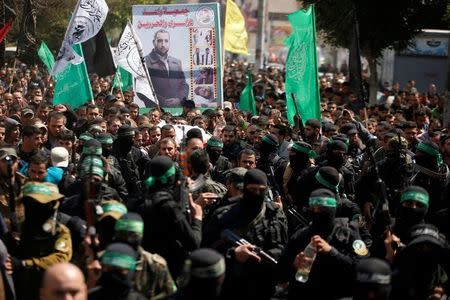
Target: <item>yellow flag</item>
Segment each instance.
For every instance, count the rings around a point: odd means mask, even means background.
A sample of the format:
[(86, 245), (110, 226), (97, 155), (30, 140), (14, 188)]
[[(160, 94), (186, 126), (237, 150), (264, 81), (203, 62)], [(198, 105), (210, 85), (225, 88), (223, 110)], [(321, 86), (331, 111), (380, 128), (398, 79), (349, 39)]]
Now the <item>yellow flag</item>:
[(248, 51), (247, 46), (248, 37), (245, 25), (245, 21), (243, 16), (237, 4), (232, 0), (227, 0), (226, 13), (225, 25), (224, 36), (224, 50), (234, 53), (248, 55)]

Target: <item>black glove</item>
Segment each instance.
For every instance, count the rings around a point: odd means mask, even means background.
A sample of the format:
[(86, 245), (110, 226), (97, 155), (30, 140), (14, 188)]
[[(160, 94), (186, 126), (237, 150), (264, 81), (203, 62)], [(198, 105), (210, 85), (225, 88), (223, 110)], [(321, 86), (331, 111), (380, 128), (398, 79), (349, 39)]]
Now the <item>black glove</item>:
[(12, 266), (13, 272), (20, 271), (20, 270), (24, 269), (25, 265), (23, 261), (13, 256), (10, 257), (10, 258)]

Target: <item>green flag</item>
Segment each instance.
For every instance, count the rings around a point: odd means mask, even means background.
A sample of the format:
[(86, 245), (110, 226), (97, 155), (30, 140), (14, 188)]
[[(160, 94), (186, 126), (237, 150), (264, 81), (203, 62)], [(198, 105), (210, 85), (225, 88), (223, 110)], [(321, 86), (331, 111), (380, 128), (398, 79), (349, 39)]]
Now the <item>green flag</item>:
[[(74, 109), (93, 99), (93, 95), (89, 79), (85, 62), (76, 65), (69, 63), (65, 69), (55, 77), (56, 83), (54, 94), (53, 104), (69, 104)], [(83, 57), (83, 55), (81, 44), (73, 45), (73, 50)]]
[(254, 97), (252, 83), (252, 75), (250, 71), (247, 75), (247, 81), (246, 86), (243, 90), (241, 94), (240, 101), (240, 110), (251, 111), (253, 116), (257, 114), (256, 107), (255, 99)]
[(114, 88), (119, 88), (123, 91), (129, 91), (133, 89), (133, 79), (132, 74), (127, 71), (121, 67), (119, 65), (118, 67), (114, 78), (113, 87)]
[(47, 68), (47, 69), (49, 72), (50, 73), (55, 63), (54, 57), (50, 50), (44, 41), (42, 41), (39, 47), (38, 51), (38, 55), (41, 60)]
[[(294, 123), (294, 116), (299, 113), (303, 121), (313, 118), (320, 120), (320, 95), (318, 81), (316, 43), (316, 36), (314, 10), (314, 6), (312, 5), (306, 10), (300, 10), (289, 15), (288, 18), (293, 28), (293, 33), (286, 39), (286, 43), (289, 47), (289, 51), (286, 63), (286, 75), (285, 84), (287, 108), (287, 114), (289, 122)], [(291, 96), (294, 95), (295, 100)]]

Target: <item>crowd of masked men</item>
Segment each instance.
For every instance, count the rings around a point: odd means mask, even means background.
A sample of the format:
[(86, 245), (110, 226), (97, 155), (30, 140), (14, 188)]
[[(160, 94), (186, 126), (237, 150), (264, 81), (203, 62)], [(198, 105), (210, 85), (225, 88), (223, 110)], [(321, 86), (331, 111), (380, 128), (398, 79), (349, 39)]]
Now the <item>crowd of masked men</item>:
[[(278, 70), (260, 72), (254, 87), (259, 114), (252, 116), (239, 110), (239, 94), (244, 86), (243, 79), (230, 74), (226, 75), (224, 108), (198, 110), (193, 101), (184, 100), (181, 116), (174, 116), (156, 107), (143, 114), (132, 101), (132, 92), (111, 91), (109, 80), (92, 76), (95, 102), (73, 109), (66, 105), (51, 105), (53, 87), (47, 76), (40, 77), (34, 68), (30, 74), (0, 74), (2, 81), (0, 107), (0, 206), (1, 262), (0, 299), (68, 299), (70, 295), (75, 299), (398, 299), (443, 299), (449, 290), (450, 253), (447, 238), (450, 234), (449, 195), (450, 131), (442, 126), (442, 99), (431, 86), (428, 93), (419, 94), (412, 81), (401, 91), (398, 86), (387, 87), (377, 106), (368, 107), (349, 90), (347, 83), (325, 77), (321, 79), (322, 119), (302, 120), (297, 114), (294, 127), (286, 121), (286, 101)], [(67, 281), (45, 280), (47, 270), (62, 274), (75, 266), (81, 271), (83, 288), (69, 290)], [(298, 280), (297, 273), (306, 268), (307, 280)]]

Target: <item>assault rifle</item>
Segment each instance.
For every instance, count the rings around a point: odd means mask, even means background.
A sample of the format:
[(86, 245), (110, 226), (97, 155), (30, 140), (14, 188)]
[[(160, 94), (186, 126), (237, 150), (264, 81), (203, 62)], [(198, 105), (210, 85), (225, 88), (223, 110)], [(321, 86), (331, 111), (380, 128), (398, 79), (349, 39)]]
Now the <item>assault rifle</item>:
[(269, 254), (261, 249), (260, 247), (254, 246), (246, 240), (240, 237), (230, 230), (228, 229), (224, 229), (226, 230), (223, 230), (221, 235), (223, 239), (234, 243), (239, 246), (242, 245), (251, 245), (253, 246), (251, 251), (259, 256), (260, 256), (269, 262), (276, 264), (279, 262)]
[[(287, 208), (285, 211), (292, 217), (295, 222), (294, 228), (295, 226), (295, 231), (297, 230), (296, 229), (308, 226), (309, 223), (307, 218), (300, 212), (296, 209), (294, 205), (290, 203), (289, 202)], [(287, 200), (287, 198), (283, 191), (282, 191), (275, 178), (274, 169), (273, 171), (273, 166), (270, 165), (269, 168), (270, 172), (269, 177), (270, 175), (270, 181), (272, 182), (273, 188), (274, 198), (281, 196), (283, 202), (284, 203), (290, 201), (283, 201), (283, 200)]]

